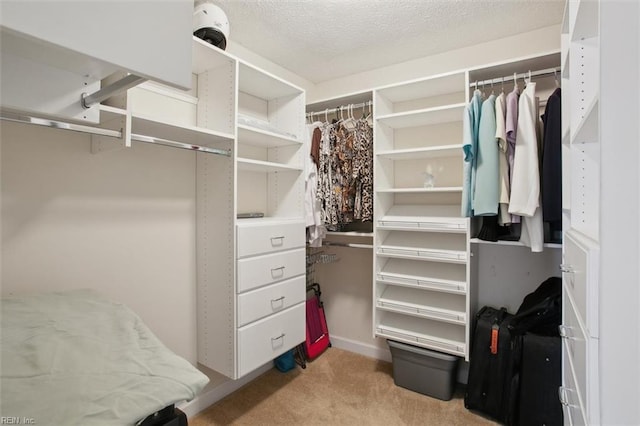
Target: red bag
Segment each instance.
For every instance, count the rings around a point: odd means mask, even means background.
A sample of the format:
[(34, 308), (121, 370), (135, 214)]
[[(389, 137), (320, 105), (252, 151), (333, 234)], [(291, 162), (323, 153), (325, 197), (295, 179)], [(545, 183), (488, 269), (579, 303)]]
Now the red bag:
[(306, 302), (306, 335), (305, 350), (307, 359), (312, 360), (321, 354), (330, 344), (329, 335), (323, 306), (320, 300), (320, 292), (318, 283), (311, 286), (313, 294)]

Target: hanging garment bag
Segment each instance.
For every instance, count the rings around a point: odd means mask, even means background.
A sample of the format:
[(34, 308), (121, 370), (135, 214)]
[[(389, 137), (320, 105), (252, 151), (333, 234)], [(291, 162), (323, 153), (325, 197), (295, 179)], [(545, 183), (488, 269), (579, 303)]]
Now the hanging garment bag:
[(320, 299), (321, 294), (319, 284), (315, 283), (308, 287), (308, 294), (310, 294), (306, 302), (306, 333), (305, 352), (308, 360), (312, 360), (321, 354), (330, 344), (329, 335), (324, 311), (322, 303)]

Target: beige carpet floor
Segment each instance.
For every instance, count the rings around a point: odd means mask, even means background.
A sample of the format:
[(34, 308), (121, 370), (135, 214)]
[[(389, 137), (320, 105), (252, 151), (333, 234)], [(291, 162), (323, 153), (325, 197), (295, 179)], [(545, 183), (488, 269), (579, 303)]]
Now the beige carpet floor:
[(233, 425), (450, 425), (493, 425), (494, 423), (467, 410), (463, 405), (464, 388), (459, 384), (451, 401), (443, 401), (399, 387), (393, 383), (392, 364), (335, 348), (330, 348), (317, 359), (307, 364), (306, 370), (299, 367), (283, 374), (274, 368), (237, 391), (218, 402), (189, 420), (190, 426)]

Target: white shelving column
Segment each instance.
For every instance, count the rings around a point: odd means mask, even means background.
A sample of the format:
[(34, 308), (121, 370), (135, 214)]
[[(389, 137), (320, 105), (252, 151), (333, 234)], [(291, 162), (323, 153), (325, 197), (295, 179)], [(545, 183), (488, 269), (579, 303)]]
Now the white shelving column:
[[(462, 121), (466, 95), (466, 76), (463, 71), (381, 88), (374, 91), (374, 190), (374, 258), (373, 321), (374, 335), (463, 357), (468, 360), (469, 338), (469, 219), (461, 217), (462, 167)], [(426, 173), (436, 178), (427, 183)]]
[(563, 76), (569, 80), (569, 101), (563, 105), (563, 117), (568, 117), (568, 128), (565, 132), (565, 152), (569, 149), (571, 176), (565, 184), (571, 195), (565, 207), (570, 229), (565, 233), (563, 276), (563, 386), (560, 393), (565, 407), (565, 423), (570, 424), (640, 424), (640, 389), (638, 360), (640, 356), (640, 337), (637, 332), (640, 319), (638, 312), (640, 301), (638, 286), (640, 275), (637, 259), (639, 230), (637, 213), (640, 206), (638, 187), (640, 180), (638, 169), (639, 108), (640, 6), (637, 2), (622, 2), (587, 0), (571, 1), (566, 4), (563, 51), (568, 59), (564, 61)]

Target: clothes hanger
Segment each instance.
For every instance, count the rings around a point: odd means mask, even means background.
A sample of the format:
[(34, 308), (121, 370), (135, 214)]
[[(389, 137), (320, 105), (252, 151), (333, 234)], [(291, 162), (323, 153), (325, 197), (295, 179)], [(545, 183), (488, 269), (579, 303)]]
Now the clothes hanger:
[(505, 76), (501, 77), (501, 93), (504, 93), (504, 77)]

